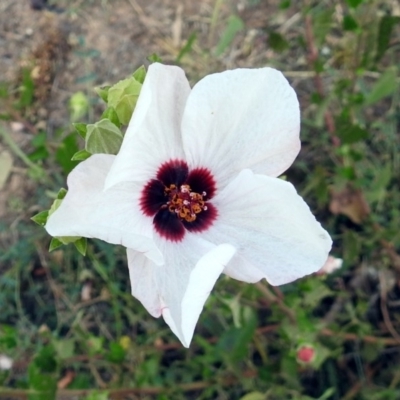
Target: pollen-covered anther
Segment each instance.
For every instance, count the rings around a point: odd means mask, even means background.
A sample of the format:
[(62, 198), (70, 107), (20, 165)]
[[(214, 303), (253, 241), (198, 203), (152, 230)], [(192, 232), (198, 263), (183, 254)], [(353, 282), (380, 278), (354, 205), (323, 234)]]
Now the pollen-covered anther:
[(172, 184), (170, 186), (165, 188), (165, 193), (169, 198), (165, 206), (171, 212), (176, 214), (179, 218), (188, 222), (192, 222), (196, 220), (196, 215), (203, 211), (207, 210), (207, 207), (203, 198), (206, 194), (206, 192), (202, 192), (202, 194), (192, 192), (190, 186), (186, 184), (181, 185), (179, 188), (176, 185)]

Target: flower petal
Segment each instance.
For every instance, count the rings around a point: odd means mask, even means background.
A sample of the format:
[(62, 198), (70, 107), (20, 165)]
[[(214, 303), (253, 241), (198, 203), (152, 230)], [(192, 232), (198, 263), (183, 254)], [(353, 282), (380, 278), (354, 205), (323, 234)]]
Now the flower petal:
[(297, 193), (291, 184), (282, 180), (261, 175), (254, 174), (249, 170), (244, 170), (221, 192), (212, 200), (218, 210), (219, 216), (216, 222), (207, 233), (207, 239), (216, 244), (221, 243), (230, 243), (237, 249), (237, 253), (225, 269), (225, 273), (231, 277), (249, 282), (255, 282), (264, 277), (273, 285), (279, 285), (287, 283), (319, 270), (326, 261), (332, 242), (328, 234), (315, 219), (307, 205)]
[(140, 193), (139, 189), (132, 183), (117, 185), (107, 191), (103, 190), (105, 180), (115, 158), (113, 155), (97, 154), (79, 164), (70, 174), (67, 181), (69, 190), (58, 209), (50, 216), (45, 227), (49, 234), (53, 236), (81, 236), (89, 238), (97, 238), (113, 244), (118, 244), (132, 248), (145, 254), (155, 262), (160, 264), (164, 261), (162, 255), (155, 245), (152, 239), (152, 227), (151, 218), (145, 217), (138, 208), (138, 197)]
[(156, 63), (150, 65), (134, 112), (125, 135), (124, 140), (106, 182), (106, 189), (120, 182), (139, 181), (147, 181), (155, 177), (158, 169), (163, 163), (172, 159), (183, 159), (183, 154), (180, 128), (182, 116), (187, 97), (190, 92), (190, 87), (183, 70), (174, 66), (167, 66)]
[(230, 244), (215, 246), (195, 235), (188, 233), (182, 243), (175, 243), (159, 242), (165, 258), (165, 265), (157, 266), (141, 254), (127, 248), (129, 270), (132, 287), (132, 293), (146, 308), (152, 315), (156, 317), (162, 314), (166, 322), (184, 346), (188, 347), (191, 341), (196, 323), (207, 299), (216, 281), (226, 265), (234, 254), (235, 250)]
[(270, 68), (260, 69), (240, 69), (209, 75), (196, 84), (188, 98), (182, 122), (183, 145), (190, 168), (197, 167), (208, 167), (215, 175), (220, 189), (224, 186), (243, 169), (249, 168), (256, 172), (276, 177), (285, 171), (292, 163), (300, 149), (299, 133), (300, 127), (300, 117), (298, 100), (294, 91), (280, 72)]

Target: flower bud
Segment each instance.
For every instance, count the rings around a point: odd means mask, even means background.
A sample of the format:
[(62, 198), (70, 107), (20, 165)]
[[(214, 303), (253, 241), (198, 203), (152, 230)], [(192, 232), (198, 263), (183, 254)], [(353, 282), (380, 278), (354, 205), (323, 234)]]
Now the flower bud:
[(330, 274), (337, 270), (341, 268), (343, 261), (342, 259), (331, 256), (329, 256), (326, 262), (316, 274), (319, 275), (325, 275)]
[(310, 345), (301, 345), (297, 350), (296, 357), (297, 361), (301, 364), (311, 364), (315, 359), (316, 355), (316, 351), (314, 347)]

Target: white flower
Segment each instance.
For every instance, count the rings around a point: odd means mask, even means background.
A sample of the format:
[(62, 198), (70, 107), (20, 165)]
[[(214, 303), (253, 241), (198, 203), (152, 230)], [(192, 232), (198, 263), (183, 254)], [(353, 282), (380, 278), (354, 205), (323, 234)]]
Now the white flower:
[(189, 346), (197, 320), (205, 302), (221, 272), (239, 280), (253, 283), (265, 277), (272, 285), (281, 285), (319, 270), (327, 258), (331, 245), (331, 238), (315, 219), (307, 206), (290, 183), (276, 178), (291, 165), (300, 148), (299, 136), (300, 120), (298, 102), (295, 93), (281, 73), (271, 68), (233, 70), (207, 76), (191, 89), (183, 71), (177, 67), (153, 64), (149, 68), (137, 105), (118, 155), (94, 155), (77, 166), (68, 177), (68, 193), (59, 208), (49, 218), (46, 228), (52, 236), (81, 236), (100, 239), (127, 247), (128, 263), (133, 294), (155, 318), (161, 315), (185, 346)]
[(3, 354), (0, 354), (0, 370), (8, 370), (12, 368), (14, 362), (13, 361), (11, 358)]

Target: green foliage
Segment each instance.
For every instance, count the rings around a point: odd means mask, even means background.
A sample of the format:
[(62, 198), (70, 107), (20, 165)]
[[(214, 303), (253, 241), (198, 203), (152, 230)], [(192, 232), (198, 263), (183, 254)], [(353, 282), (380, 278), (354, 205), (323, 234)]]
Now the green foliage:
[(69, 102), (69, 106), (71, 118), (71, 121), (74, 122), (80, 119), (87, 114), (87, 113), (89, 109), (89, 101), (87, 97), (83, 92), (79, 91), (72, 95)]
[(345, 15), (343, 19), (343, 29), (346, 31), (353, 31), (357, 29), (358, 28), (358, 24), (354, 18), (350, 15)]
[(158, 54), (154, 53), (153, 54), (147, 57), (147, 60), (151, 62), (151, 63), (155, 63), (157, 62), (162, 63), (162, 59)]
[(33, 104), (32, 103), (34, 99), (34, 89), (35, 89), (33, 80), (31, 76), (31, 72), (30, 70), (26, 68), (22, 70), (22, 82), (20, 88), (20, 96), (16, 106), (19, 108), (26, 108)]
[(180, 51), (176, 59), (177, 62), (180, 62), (185, 55), (189, 53), (192, 49), (193, 45), (196, 41), (197, 40), (197, 36), (195, 32), (193, 32), (189, 37), (186, 42), (185, 44)]
[(393, 17), (395, 16), (390, 16), (384, 15), (380, 20), (379, 27), (379, 31), (377, 39), (377, 44), (376, 57), (375, 59), (377, 62), (382, 58), (389, 46), (392, 35), (393, 29), (395, 25), (400, 23), (400, 16)]
[(386, 97), (391, 95), (397, 92), (399, 86), (398, 75), (398, 70), (395, 66), (387, 69), (381, 76), (375, 84), (372, 89), (365, 97), (364, 105), (367, 106), (374, 104)]
[(28, 370), (28, 374), (29, 388), (35, 392), (29, 395), (29, 400), (51, 400), (55, 399), (57, 384), (57, 375), (58, 369), (53, 346), (47, 345), (42, 348), (38, 353), (30, 364)]
[(32, 139), (31, 143), (35, 150), (31, 152), (28, 156), (31, 161), (35, 162), (45, 160), (49, 157), (49, 153), (47, 143), (47, 137), (46, 132), (40, 132)]
[(285, 50), (289, 47), (289, 43), (286, 40), (280, 33), (271, 31), (268, 36), (268, 45), (274, 50), (278, 52), (281, 52)]
[(233, 15), (228, 18), (227, 24), (217, 45), (215, 51), (215, 56), (220, 56), (230, 45), (238, 33), (244, 29), (244, 24), (240, 17)]
[(353, 8), (357, 8), (358, 6), (364, 2), (364, 0), (346, 0), (346, 2), (349, 6)]
[(60, 144), (55, 154), (55, 158), (58, 163), (62, 168), (65, 174), (68, 174), (78, 163), (72, 159), (74, 155), (78, 150), (78, 146), (75, 133), (71, 133), (64, 138)]

